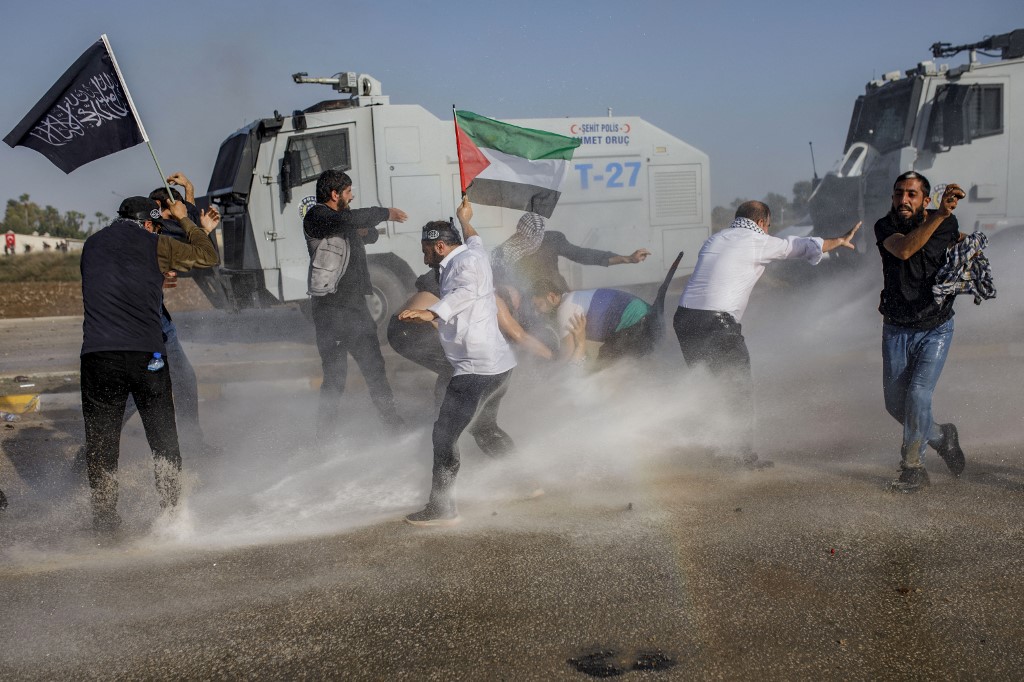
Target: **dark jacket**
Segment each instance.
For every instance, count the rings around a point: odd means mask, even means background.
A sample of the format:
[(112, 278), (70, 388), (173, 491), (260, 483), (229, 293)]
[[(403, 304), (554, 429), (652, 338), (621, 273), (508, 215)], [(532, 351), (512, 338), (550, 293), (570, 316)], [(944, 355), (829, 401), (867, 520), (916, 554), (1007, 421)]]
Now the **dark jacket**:
[(509, 282), (528, 293), (533, 285), (544, 279), (552, 280), (560, 284), (568, 291), (568, 286), (558, 269), (558, 258), (563, 257), (571, 261), (585, 265), (598, 265), (608, 267), (610, 258), (618, 255), (612, 252), (582, 247), (572, 244), (563, 233), (556, 231), (546, 231), (540, 246), (534, 253), (521, 258), (512, 265), (509, 272), (494, 272), (495, 280)]
[(193, 267), (208, 267), (217, 264), (217, 255), (207, 234), (188, 219), (181, 221), (190, 243), (150, 233), (134, 221), (119, 219), (86, 239), (81, 260), (82, 286), (84, 313), (82, 354), (101, 351), (124, 351), (165, 352), (161, 316), (163, 300), (163, 273), (170, 270), (187, 270)]
[[(377, 207), (336, 211), (323, 204), (315, 204), (306, 214), (303, 221), (303, 230), (307, 239), (322, 239), (333, 236), (340, 236), (348, 239), (350, 251), (349, 263), (345, 273), (339, 281), (336, 293), (320, 297), (323, 304), (341, 307), (365, 307), (365, 296), (371, 294), (372, 290), (366, 256), (365, 245), (375, 243), (379, 236), (375, 226), (389, 218), (389, 208)], [(361, 236), (357, 232), (361, 229), (367, 229), (366, 236)]]
[(884, 282), (880, 297), (879, 311), (884, 317), (884, 323), (915, 329), (933, 329), (953, 317), (953, 297), (946, 298), (941, 304), (936, 302), (932, 292), (937, 273), (945, 262), (947, 248), (956, 242), (959, 232), (958, 222), (954, 214), (946, 218), (920, 250), (904, 261), (888, 252), (883, 243), (891, 234), (904, 233), (906, 229), (897, 226), (890, 213), (875, 223), (876, 242), (881, 255)]

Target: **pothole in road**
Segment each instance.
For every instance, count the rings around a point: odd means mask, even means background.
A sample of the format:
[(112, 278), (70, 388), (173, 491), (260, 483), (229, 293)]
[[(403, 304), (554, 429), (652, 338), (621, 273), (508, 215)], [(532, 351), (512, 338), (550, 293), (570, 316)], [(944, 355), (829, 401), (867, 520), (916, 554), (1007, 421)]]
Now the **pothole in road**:
[(630, 671), (658, 672), (674, 667), (677, 663), (673, 658), (660, 650), (639, 650), (631, 654), (627, 652), (621, 652), (611, 649), (597, 649), (573, 658), (568, 659), (568, 663), (577, 670), (592, 677), (604, 678), (618, 676)]

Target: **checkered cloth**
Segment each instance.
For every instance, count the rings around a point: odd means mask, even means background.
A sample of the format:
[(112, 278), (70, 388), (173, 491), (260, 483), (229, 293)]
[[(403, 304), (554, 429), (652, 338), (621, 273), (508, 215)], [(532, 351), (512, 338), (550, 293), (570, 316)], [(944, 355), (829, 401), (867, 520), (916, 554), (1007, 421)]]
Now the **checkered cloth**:
[(937, 304), (942, 305), (946, 297), (972, 293), (975, 305), (980, 305), (982, 300), (996, 298), (996, 293), (989, 261), (982, 251), (988, 246), (987, 236), (980, 231), (976, 231), (948, 249), (945, 262), (936, 274), (936, 279), (931, 291)]
[(516, 232), (491, 253), (491, 262), (495, 281), (505, 281), (513, 271), (517, 262), (522, 258), (533, 254), (539, 249), (543, 240), (546, 223), (542, 216), (532, 213), (524, 213), (518, 222)]

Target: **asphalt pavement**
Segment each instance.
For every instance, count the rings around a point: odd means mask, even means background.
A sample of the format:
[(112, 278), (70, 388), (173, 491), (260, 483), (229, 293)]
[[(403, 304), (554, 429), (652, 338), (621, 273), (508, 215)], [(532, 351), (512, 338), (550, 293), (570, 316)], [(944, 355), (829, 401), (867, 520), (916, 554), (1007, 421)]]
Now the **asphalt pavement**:
[[(122, 443), (124, 535), (111, 541), (89, 532), (87, 495), (75, 454), (81, 441), (80, 415), (72, 402), (29, 414), (1, 432), (0, 485), (11, 501), (0, 517), (0, 675), (3, 679), (104, 678), (584, 679), (617, 672), (627, 679), (1018, 679), (1023, 665), (1024, 428), (1019, 411), (1021, 302), (1010, 293), (979, 307), (960, 301), (955, 342), (934, 402), (937, 419), (957, 422), (969, 464), (956, 480), (934, 456), (928, 462), (933, 486), (918, 495), (897, 495), (884, 491), (898, 464), (899, 428), (882, 409), (877, 290), (872, 282), (848, 279), (797, 291), (764, 281), (743, 321), (755, 370), (759, 453), (777, 465), (753, 473), (713, 465), (709, 448), (729, 442), (735, 417), (707, 377), (684, 369), (670, 331), (656, 358), (587, 377), (521, 366), (502, 409), (502, 423), (520, 446), (511, 461), (490, 462), (465, 438), (459, 492), (463, 524), (453, 529), (419, 530), (399, 521), (424, 503), (429, 479), (430, 375), (388, 353), (389, 374), (412, 431), (395, 435), (379, 427), (356, 370), (347, 397), (343, 439), (330, 448), (315, 448), (309, 431), (316, 402), (316, 367), (309, 329), (293, 318), (185, 318), (182, 336), (202, 382), (221, 387), (202, 401), (203, 426), (222, 454), (184, 453), (188, 500), (176, 519), (159, 519), (149, 459), (138, 421), (128, 423)], [(75, 371), (74, 321), (42, 321), (46, 342), (23, 324), (0, 323), (4, 342), (20, 328), (37, 354), (16, 372)]]

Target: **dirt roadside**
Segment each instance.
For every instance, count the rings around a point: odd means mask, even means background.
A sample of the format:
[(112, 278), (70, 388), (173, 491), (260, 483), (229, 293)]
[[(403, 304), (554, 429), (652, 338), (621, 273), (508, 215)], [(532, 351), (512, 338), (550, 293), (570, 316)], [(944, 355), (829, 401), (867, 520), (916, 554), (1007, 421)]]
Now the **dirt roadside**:
[[(0, 319), (65, 316), (79, 316), (83, 314), (80, 282), (0, 282)], [(176, 288), (164, 290), (165, 303), (171, 313), (198, 310), (211, 310), (212, 306), (193, 280), (181, 278)]]

